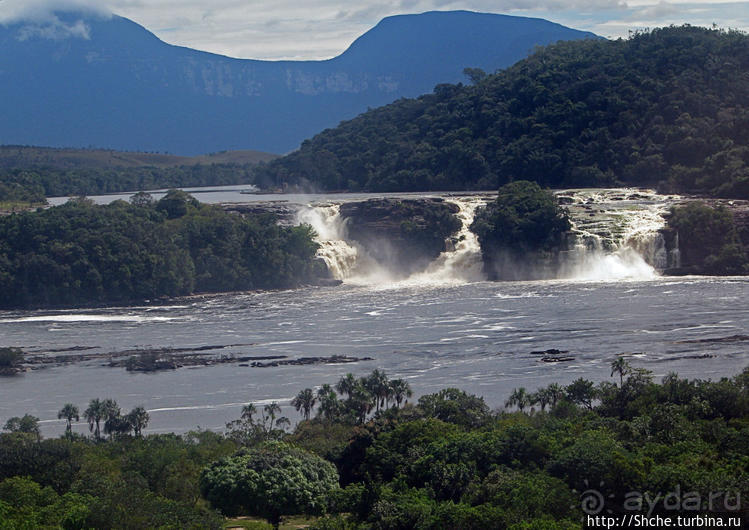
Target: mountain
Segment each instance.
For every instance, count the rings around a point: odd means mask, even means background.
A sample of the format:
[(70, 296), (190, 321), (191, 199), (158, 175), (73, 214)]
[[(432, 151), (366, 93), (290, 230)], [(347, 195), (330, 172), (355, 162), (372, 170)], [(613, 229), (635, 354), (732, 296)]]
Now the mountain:
[(542, 49), (509, 68), (469, 86), (441, 85), (431, 94), (414, 99), (404, 99), (366, 113), (305, 141), (300, 149), (261, 168), (258, 183), (271, 186), (302, 185), (319, 189), (389, 191), (492, 189), (515, 179), (533, 180), (551, 188), (620, 185), (656, 185), (665, 192), (709, 194), (724, 197), (749, 199), (749, 110), (746, 105), (749, 88), (749, 36), (743, 33), (683, 26), (638, 33), (626, 41), (586, 40), (560, 43)]
[(372, 107), (431, 91), (436, 84), (461, 81), (465, 67), (477, 67), (491, 72), (509, 65), (526, 56), (534, 47), (562, 40), (591, 38), (595, 35), (567, 28), (544, 20), (460, 11), (391, 16), (355, 41), (342, 55), (325, 61), (267, 61), (235, 59), (167, 44), (136, 23), (122, 17), (70, 11), (54, 13), (53, 22), (18, 21), (0, 26), (0, 144), (87, 147), (141, 151), (164, 151), (185, 156), (223, 150), (250, 149), (279, 153), (295, 149), (303, 139)]

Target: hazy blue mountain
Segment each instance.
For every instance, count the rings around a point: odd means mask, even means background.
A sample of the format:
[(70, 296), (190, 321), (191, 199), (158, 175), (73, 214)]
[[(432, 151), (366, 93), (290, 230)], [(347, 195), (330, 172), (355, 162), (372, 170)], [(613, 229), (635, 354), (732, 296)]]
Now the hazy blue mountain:
[(167, 44), (139, 25), (119, 16), (106, 17), (71, 12), (57, 13), (59, 23), (52, 25), (20, 21), (0, 28), (0, 144), (19, 144), (82, 147), (90, 146), (130, 150), (163, 151), (186, 155), (233, 149), (253, 149), (282, 153), (296, 148), (303, 139), (366, 110), (398, 99), (430, 92), (436, 84), (462, 81), (464, 67), (478, 67), (490, 72), (507, 66), (528, 55), (535, 45), (595, 36), (540, 19), (458, 11), (388, 17), (358, 39), (341, 56), (325, 61), (266, 61), (235, 59)]

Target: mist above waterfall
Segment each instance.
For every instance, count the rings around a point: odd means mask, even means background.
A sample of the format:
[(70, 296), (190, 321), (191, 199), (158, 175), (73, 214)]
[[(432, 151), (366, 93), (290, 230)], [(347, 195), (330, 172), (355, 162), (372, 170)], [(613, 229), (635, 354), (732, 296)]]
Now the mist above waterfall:
[(340, 216), (338, 203), (321, 206), (311, 206), (300, 209), (297, 215), (298, 223), (310, 224), (317, 234), (316, 240), (320, 246), (317, 255), (324, 261), (333, 277), (339, 280), (344, 280), (348, 278), (357, 262), (359, 253), (356, 247), (346, 242), (345, 225)]
[[(532, 279), (561, 279), (575, 281), (649, 280), (659, 276), (659, 271), (678, 263), (678, 248), (667, 249), (662, 231), (665, 226), (664, 215), (671, 201), (650, 191), (630, 189), (609, 190), (570, 190), (558, 192), (560, 199), (568, 209), (573, 227), (568, 239), (567, 248), (554, 257), (509, 255), (494, 257), (502, 269), (501, 278), (507, 280)], [(318, 257), (324, 260), (332, 276), (348, 284), (374, 286), (382, 288), (459, 284), (486, 280), (478, 238), (470, 229), (477, 209), (485, 204), (487, 196), (445, 197), (445, 202), (455, 204), (459, 210), (455, 214), (461, 224), (459, 231), (445, 241), (445, 251), (417, 271), (405, 271), (387, 258), (389, 241), (383, 238), (370, 240), (365, 246), (349, 237), (346, 220), (340, 214), (340, 203), (322, 202), (302, 207), (297, 214), (297, 222), (310, 224), (317, 233)]]

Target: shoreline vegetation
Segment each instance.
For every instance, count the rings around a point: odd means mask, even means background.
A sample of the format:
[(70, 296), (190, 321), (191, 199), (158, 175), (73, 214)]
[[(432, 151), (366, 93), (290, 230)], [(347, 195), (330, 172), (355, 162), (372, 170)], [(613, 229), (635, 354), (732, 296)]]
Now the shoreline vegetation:
[[(622, 355), (610, 362), (610, 380), (597, 384), (581, 378), (564, 387), (554, 383), (533, 391), (516, 387), (501, 408), (492, 411), (482, 398), (451, 387), (419, 397), (414, 403), (408, 383), (377, 370), (362, 378), (348, 374), (335, 382), (301, 390), (291, 402), (302, 418), (293, 428), (279, 404), (245, 405), (223, 434), (198, 430), (182, 435), (145, 433), (151, 418), (142, 406), (125, 414), (113, 399), (92, 399), (84, 410), (73, 404), (62, 404), (58, 417), (66, 423), (65, 433), (60, 438), (42, 438), (37, 418), (28, 414), (8, 419), (0, 438), (0, 518), (8, 529), (45, 526), (69, 528), (222, 528), (226, 525), (245, 524), (247, 528), (266, 529), (303, 517), (311, 529), (431, 529), (446, 528), (579, 529), (590, 509), (582, 492), (597, 491), (610, 515), (691, 516), (746, 519), (740, 500), (749, 494), (745, 463), (749, 456), (749, 369), (717, 381), (683, 379), (672, 372), (656, 383), (651, 372), (634, 366)], [(91, 436), (73, 433), (72, 424), (83, 418), (89, 425)]]
[(279, 226), (272, 215), (232, 215), (215, 206), (203, 205), (184, 191), (170, 190), (161, 200), (155, 201), (146, 193), (135, 194), (129, 202), (119, 201), (100, 207), (85, 198), (72, 200), (62, 206), (34, 212), (26, 212), (0, 218), (0, 308), (72, 307), (89, 304), (131, 304), (153, 299), (170, 298), (204, 292), (213, 292), (288, 288), (315, 283), (325, 279), (327, 268), (315, 255), (317, 248), (310, 226)]
[[(287, 217), (296, 215), (283, 206), (276, 216), (272, 207), (228, 208), (203, 204), (184, 191), (170, 190), (157, 202), (141, 191), (127, 202), (119, 200), (107, 205), (96, 205), (86, 198), (73, 199), (64, 205), (0, 217), (0, 309), (16, 309), (129, 306), (229, 293), (340, 285), (318, 254), (316, 235), (310, 225), (291, 226)], [(550, 274), (568, 242), (571, 226), (568, 212), (553, 193), (530, 181), (516, 181), (499, 188), (495, 199), (478, 209), (470, 230), (478, 235), (486, 277), (491, 280), (531, 279), (517, 274), (532, 274), (535, 269)], [(341, 210), (352, 240), (365, 246), (381, 265), (413, 272), (423, 269), (446, 248), (446, 241), (461, 228), (454, 205), (441, 199), (371, 199), (346, 204)], [(662, 235), (680, 250), (680, 267), (663, 271), (667, 275), (749, 275), (749, 207), (741, 203), (726, 204), (716, 201), (691, 201), (671, 208)], [(519, 267), (520, 263), (539, 267)]]

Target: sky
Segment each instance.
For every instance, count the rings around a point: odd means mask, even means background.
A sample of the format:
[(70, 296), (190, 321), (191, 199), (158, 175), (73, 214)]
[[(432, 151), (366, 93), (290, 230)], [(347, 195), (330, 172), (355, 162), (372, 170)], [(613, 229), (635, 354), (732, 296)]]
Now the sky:
[[(101, 12), (111, 12), (134, 20), (154, 33), (165, 42), (234, 57), (272, 60), (287, 59), (326, 59), (340, 54), (358, 37), (389, 15), (423, 12), (433, 10), (466, 10), (543, 18), (578, 29), (587, 30), (608, 38), (626, 37), (630, 31), (684, 23), (749, 31), (749, 0), (726, 1), (690, 0), (671, 2), (660, 0), (360, 0), (355, 2), (335, 0), (156, 0), (0, 0), (0, 22), (28, 18), (49, 21), (51, 8), (81, 6)], [(70, 32), (82, 30), (86, 28), (73, 28)]]

